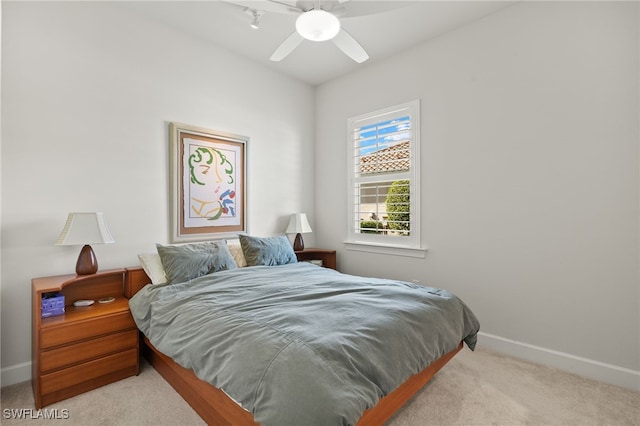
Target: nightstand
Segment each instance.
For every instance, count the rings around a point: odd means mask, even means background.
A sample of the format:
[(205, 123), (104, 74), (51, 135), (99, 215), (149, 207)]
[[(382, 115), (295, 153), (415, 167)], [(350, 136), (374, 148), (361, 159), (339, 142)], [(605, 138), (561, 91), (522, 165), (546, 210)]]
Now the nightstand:
[[(116, 269), (83, 276), (67, 275), (37, 278), (32, 280), (32, 383), (36, 409), (139, 373), (139, 333), (129, 310), (128, 299), (124, 297), (125, 269)], [(63, 314), (42, 318), (41, 311), (42, 295), (55, 292), (64, 295), (65, 310)], [(73, 302), (81, 299), (91, 299), (96, 301), (92, 306), (75, 307)], [(99, 303), (98, 299), (112, 297), (116, 300), (109, 303)]]
[(336, 269), (336, 251), (334, 250), (323, 249), (313, 248), (306, 248), (301, 251), (295, 251), (296, 256), (299, 261), (320, 261), (322, 266), (333, 269)]

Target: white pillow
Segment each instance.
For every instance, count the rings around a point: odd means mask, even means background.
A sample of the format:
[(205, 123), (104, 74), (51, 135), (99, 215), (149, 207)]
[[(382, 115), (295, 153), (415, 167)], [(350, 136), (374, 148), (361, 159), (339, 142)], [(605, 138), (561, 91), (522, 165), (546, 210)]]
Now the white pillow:
[(229, 249), (238, 267), (247, 267), (247, 262), (244, 255), (239, 239), (232, 239), (226, 241)]
[(167, 278), (159, 255), (156, 251), (151, 253), (146, 253), (138, 254), (138, 258), (143, 269), (152, 281), (152, 284), (162, 284), (167, 283)]

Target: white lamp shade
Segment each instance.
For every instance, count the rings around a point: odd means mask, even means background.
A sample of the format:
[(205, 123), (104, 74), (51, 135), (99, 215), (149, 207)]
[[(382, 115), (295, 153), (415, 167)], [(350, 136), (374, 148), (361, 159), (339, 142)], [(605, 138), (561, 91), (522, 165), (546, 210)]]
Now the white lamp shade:
[(299, 213), (297, 214), (292, 214), (287, 228), (285, 233), (308, 233), (313, 232), (309, 224), (307, 217), (305, 213)]
[(336, 16), (323, 10), (315, 9), (306, 12), (299, 16), (296, 21), (296, 29), (299, 34), (306, 39), (314, 41), (325, 41), (334, 38), (340, 30), (340, 22)]
[(65, 225), (61, 233), (55, 243), (55, 245), (79, 245), (90, 244), (113, 243), (115, 242), (105, 222), (103, 213), (99, 212), (75, 212), (69, 214)]

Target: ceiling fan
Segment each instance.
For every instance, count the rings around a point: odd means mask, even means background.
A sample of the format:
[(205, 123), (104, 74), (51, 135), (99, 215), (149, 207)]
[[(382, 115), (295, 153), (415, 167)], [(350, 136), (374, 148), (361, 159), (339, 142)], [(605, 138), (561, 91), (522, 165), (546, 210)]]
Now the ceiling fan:
[(335, 45), (349, 57), (359, 64), (365, 61), (370, 57), (357, 40), (342, 27), (339, 17), (361, 16), (398, 7), (401, 2), (393, 6), (387, 4), (395, 2), (378, 2), (382, 4), (387, 3), (384, 7), (363, 7), (365, 3), (379, 3), (377, 2), (362, 2), (358, 4), (354, 1), (348, 4), (349, 0), (289, 0), (238, 1), (226, 0), (244, 6), (254, 11), (259, 9), (260, 13), (269, 12), (293, 14), (299, 15), (296, 21), (295, 30), (279, 45), (270, 57), (271, 61), (281, 61), (305, 40), (319, 42), (331, 40)]
[[(317, 42), (330, 40), (349, 57), (359, 64), (370, 58), (364, 49), (353, 36), (346, 31), (341, 25), (339, 18), (330, 10), (334, 9), (324, 10), (318, 0), (318, 4), (310, 8), (294, 7), (300, 14), (296, 21), (296, 28), (280, 45), (274, 52), (270, 58), (273, 61), (280, 61), (287, 56), (305, 39)], [(339, 0), (338, 5), (344, 3), (349, 0)], [(282, 3), (272, 0), (273, 3), (282, 4)], [(292, 7), (287, 5), (288, 8)]]

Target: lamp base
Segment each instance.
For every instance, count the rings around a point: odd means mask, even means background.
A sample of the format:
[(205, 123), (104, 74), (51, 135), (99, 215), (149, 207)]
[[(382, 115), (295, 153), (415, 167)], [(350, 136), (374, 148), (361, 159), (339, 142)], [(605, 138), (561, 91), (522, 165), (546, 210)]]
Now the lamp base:
[(300, 251), (304, 250), (304, 244), (303, 239), (301, 233), (297, 233), (293, 245), (294, 251)]
[(76, 275), (88, 275), (95, 274), (98, 269), (98, 264), (93, 250), (90, 245), (84, 245), (79, 255), (76, 265)]

